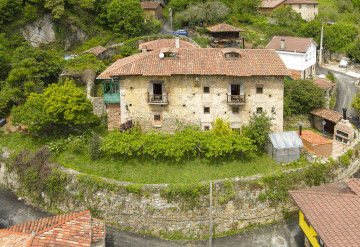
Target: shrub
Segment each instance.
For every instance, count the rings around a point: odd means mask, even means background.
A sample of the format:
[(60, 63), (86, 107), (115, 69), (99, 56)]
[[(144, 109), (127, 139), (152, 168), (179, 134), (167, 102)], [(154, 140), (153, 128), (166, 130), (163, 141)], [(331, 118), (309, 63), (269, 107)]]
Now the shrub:
[(88, 151), (89, 151), (90, 156), (92, 160), (96, 160), (101, 158), (103, 154), (101, 150), (100, 151), (101, 145), (101, 141), (98, 135), (93, 135), (89, 141)]

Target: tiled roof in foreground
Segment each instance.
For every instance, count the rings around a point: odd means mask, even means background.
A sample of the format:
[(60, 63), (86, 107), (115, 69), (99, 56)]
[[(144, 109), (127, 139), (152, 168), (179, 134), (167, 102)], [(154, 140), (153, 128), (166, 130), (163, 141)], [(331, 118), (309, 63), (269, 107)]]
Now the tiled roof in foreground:
[(360, 180), (356, 179), (351, 179), (344, 182), (325, 185), (294, 191), (289, 191), (289, 193), (299, 207), (301, 211), (319, 236), (323, 240), (327, 247), (351, 247), (359, 246), (360, 240), (360, 212), (359, 208), (360, 202)]
[(52, 246), (91, 246), (91, 244), (106, 240), (105, 239), (105, 225), (103, 221), (91, 218), (90, 210), (79, 213), (71, 213), (45, 218), (16, 225), (0, 231), (0, 243), (6, 243), (6, 246), (25, 246), (29, 247)]
[[(223, 49), (205, 48), (194, 48), (190, 49), (184, 48), (170, 48), (137, 54), (118, 60), (97, 77), (100, 79), (107, 79), (116, 76), (136, 75), (151, 76), (191, 75), (212, 75), (235, 76), (254, 76), (258, 75), (265, 76), (280, 76), (291, 75), (289, 71), (275, 50), (261, 49), (239, 49), (227, 48)], [(171, 52), (177, 56), (174, 58), (159, 58), (160, 52)], [(240, 58), (225, 58), (225, 53), (239, 53)]]

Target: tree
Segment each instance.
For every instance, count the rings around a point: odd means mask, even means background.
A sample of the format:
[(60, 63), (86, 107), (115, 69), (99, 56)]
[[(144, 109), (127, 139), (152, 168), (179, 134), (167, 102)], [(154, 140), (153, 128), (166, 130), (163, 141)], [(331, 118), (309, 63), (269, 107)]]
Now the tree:
[(259, 147), (264, 147), (264, 145), (268, 142), (269, 138), (269, 136), (268, 136), (271, 132), (272, 123), (270, 122), (274, 119), (268, 116), (267, 116), (265, 112), (264, 112), (260, 114), (253, 113), (253, 114), (250, 118), (249, 125), (243, 129), (243, 131), (244, 135), (250, 138)]
[(324, 45), (331, 51), (338, 51), (345, 47), (352, 42), (353, 42), (358, 33), (358, 30), (356, 26), (352, 24), (344, 23), (335, 23), (337, 24), (329, 25), (325, 25), (324, 28)]
[(12, 21), (15, 17), (21, 10), (23, 0), (1, 0), (0, 3), (0, 26), (4, 23)]
[(307, 80), (284, 80), (284, 115), (305, 114), (309, 114), (312, 110), (323, 107), (325, 102), (325, 97), (322, 89), (321, 89), (312, 82)]
[(73, 81), (68, 80), (63, 83), (49, 85), (51, 86), (44, 90), (44, 94), (31, 94), (30, 96), (24, 105), (18, 107), (14, 107), (12, 112), (13, 116), (13, 123), (26, 125), (30, 131), (38, 131), (45, 130), (49, 125), (51, 123), (59, 125), (80, 125), (92, 123), (97, 123), (99, 120), (97, 116), (93, 114), (93, 107), (91, 102), (86, 98), (86, 94), (73, 83)]
[[(233, 7), (235, 12), (240, 13), (255, 13), (257, 9), (257, 7), (261, 4), (261, 0), (233, 0)], [(231, 2), (231, 0), (226, 0), (229, 2)]]
[(360, 62), (360, 38), (359, 38), (348, 48), (347, 52), (348, 56), (352, 58), (357, 62)]
[(352, 101), (353, 102), (349, 105), (354, 108), (359, 115), (360, 115), (360, 93), (359, 91), (357, 95), (353, 97)]
[(107, 9), (107, 20), (109, 25), (117, 35), (122, 37), (125, 39), (130, 38), (135, 36), (141, 32), (141, 26), (143, 22), (143, 11), (140, 4), (139, 0), (113, 0), (109, 5)]

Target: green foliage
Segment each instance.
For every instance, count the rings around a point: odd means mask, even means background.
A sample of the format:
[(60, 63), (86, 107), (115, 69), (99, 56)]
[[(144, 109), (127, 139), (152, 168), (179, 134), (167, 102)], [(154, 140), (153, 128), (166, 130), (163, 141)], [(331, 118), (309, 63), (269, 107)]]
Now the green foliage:
[(272, 123), (270, 122), (274, 119), (268, 116), (267, 116), (265, 112), (258, 114), (254, 113), (250, 118), (249, 125), (243, 129), (243, 133), (249, 138), (254, 141), (255, 144), (259, 147), (264, 147), (264, 145), (268, 142), (269, 136), (267, 136), (271, 133), (271, 129)]
[(21, 10), (22, 6), (22, 0), (2, 0), (0, 3), (0, 25), (1, 27), (4, 23), (12, 21)]
[(347, 50), (347, 55), (351, 58), (355, 60), (356, 62), (360, 62), (360, 38), (357, 38), (355, 42), (351, 44), (351, 45)]
[(101, 141), (98, 135), (95, 134), (90, 138), (88, 147), (88, 151), (92, 160), (96, 160), (100, 159), (103, 155), (102, 151), (100, 150), (101, 146)]
[(220, 118), (216, 118), (212, 123), (212, 132), (217, 135), (230, 134), (231, 134), (232, 130), (230, 128), (230, 123), (228, 119), (226, 120), (224, 120)]
[(349, 105), (354, 108), (356, 112), (360, 115), (360, 92), (355, 96), (353, 97), (352, 101), (353, 102)]
[(132, 49), (131, 47), (127, 46), (123, 45), (125, 46), (121, 46), (120, 50), (120, 54), (122, 57), (126, 57), (134, 54), (138, 52), (138, 49)]
[(141, 195), (142, 193), (142, 185), (138, 184), (129, 184), (125, 186), (125, 189), (127, 193), (131, 193)]
[(206, 38), (201, 37), (199, 38), (194, 38), (196, 37), (192, 38), (198, 45), (200, 45), (201, 48), (207, 48), (207, 47), (210, 43), (210, 41)]
[(143, 11), (141, 7), (140, 2), (136, 0), (112, 0), (107, 9), (107, 21), (109, 25), (116, 34), (120, 37), (126, 39), (137, 36), (141, 31), (141, 26), (143, 22)]
[(155, 20), (152, 20), (142, 23), (142, 34), (145, 35), (151, 34), (155, 34), (159, 33), (160, 29), (161, 29), (162, 25), (158, 20), (154, 19)]
[(265, 192), (261, 192), (258, 196), (258, 199), (262, 202), (264, 202), (266, 200), (267, 196)]
[(106, 69), (106, 65), (100, 60), (92, 53), (87, 53), (85, 54), (80, 56), (74, 59), (70, 59), (66, 61), (65, 68), (72, 71), (76, 71), (80, 72), (84, 70), (85, 69), (90, 69), (94, 70), (97, 74), (99, 74)]
[(23, 13), (24, 17), (25, 20), (31, 22), (36, 21), (39, 17), (38, 10), (37, 6), (27, 3), (26, 3), (23, 9)]
[(328, 48), (331, 51), (339, 51), (343, 48), (344, 48), (350, 43), (354, 41), (359, 32), (358, 33), (358, 28), (352, 24), (344, 23), (335, 23), (335, 24), (327, 26), (324, 29), (324, 46)]
[(30, 131), (36, 131), (45, 130), (49, 124), (64, 125), (80, 125), (92, 123), (98, 123), (99, 121), (98, 117), (92, 113), (93, 108), (92, 103), (87, 99), (85, 94), (71, 81), (66, 80), (63, 85), (57, 84), (53, 84), (44, 90), (44, 94), (31, 94), (28, 101), (22, 106), (13, 109), (13, 116), (14, 114), (13, 123), (16, 124), (22, 124), (28, 126)]
[(324, 106), (325, 100), (323, 90), (316, 86), (313, 82), (306, 80), (288, 80), (284, 79), (284, 115), (286, 116), (298, 114), (307, 114), (315, 109), (321, 108)]
[(326, 164), (318, 163), (314, 163), (313, 165), (308, 168), (305, 172), (305, 179), (306, 183), (310, 186), (317, 186), (324, 183), (327, 183), (330, 177), (332, 168), (329, 164), (325, 163)]
[(226, 204), (229, 200), (233, 199), (235, 194), (234, 191), (232, 182), (228, 179), (226, 179), (223, 184), (223, 191), (220, 195), (218, 199), (219, 203), (222, 204)]
[(306, 22), (302, 19), (300, 14), (296, 12), (290, 7), (285, 7), (283, 8), (279, 8), (272, 12), (271, 16), (277, 20), (278, 25), (282, 26), (283, 27), (289, 27), (293, 29), (299, 28), (301, 24)]
[(339, 157), (339, 160), (343, 166), (349, 166), (350, 164), (350, 157), (347, 152), (346, 154), (345, 152), (345, 154)]

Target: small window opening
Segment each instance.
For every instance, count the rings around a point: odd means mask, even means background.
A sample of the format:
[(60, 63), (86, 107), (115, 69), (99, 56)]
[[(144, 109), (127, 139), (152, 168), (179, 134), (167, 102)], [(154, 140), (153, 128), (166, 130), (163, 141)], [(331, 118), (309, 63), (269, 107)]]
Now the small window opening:
[(161, 116), (159, 115), (154, 115), (154, 121), (160, 121), (161, 120)]
[(235, 114), (239, 114), (239, 107), (232, 107), (232, 113)]
[(209, 114), (210, 112), (210, 107), (204, 107), (204, 112), (205, 114)]
[(257, 107), (256, 109), (256, 113), (259, 114), (263, 112), (263, 108), (261, 107)]
[(210, 126), (204, 126), (204, 129), (205, 131), (209, 131), (210, 130)]
[(203, 93), (210, 93), (210, 87), (203, 87)]
[(240, 58), (240, 54), (236, 52), (227, 52), (229, 53), (225, 53), (225, 58), (228, 59), (233, 59)]
[(164, 58), (176, 58), (177, 56), (177, 54), (175, 53), (169, 52), (165, 52), (164, 54)]
[(261, 86), (257, 86), (256, 89), (256, 93), (259, 94), (263, 94), (263, 87)]

